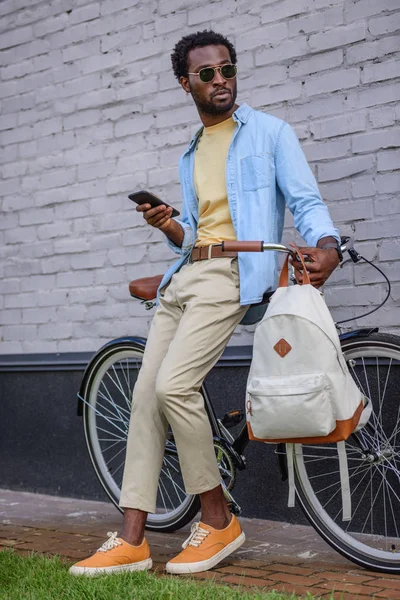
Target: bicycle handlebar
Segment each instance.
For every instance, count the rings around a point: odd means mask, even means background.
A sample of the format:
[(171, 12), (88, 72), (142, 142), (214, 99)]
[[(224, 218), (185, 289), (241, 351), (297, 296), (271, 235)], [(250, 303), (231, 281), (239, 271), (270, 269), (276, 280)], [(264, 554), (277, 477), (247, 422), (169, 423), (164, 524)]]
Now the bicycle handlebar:
[(293, 254), (295, 251), (281, 244), (265, 243), (262, 241), (223, 241), (222, 244), (222, 250), (225, 251), (248, 252), (261, 252), (270, 250), (283, 252)]
[[(265, 243), (262, 241), (222, 241), (222, 251), (245, 252), (252, 252), (275, 251), (288, 253), (294, 255), (295, 251), (281, 244)], [(353, 250), (353, 240), (349, 237), (341, 237), (341, 248), (342, 252)]]

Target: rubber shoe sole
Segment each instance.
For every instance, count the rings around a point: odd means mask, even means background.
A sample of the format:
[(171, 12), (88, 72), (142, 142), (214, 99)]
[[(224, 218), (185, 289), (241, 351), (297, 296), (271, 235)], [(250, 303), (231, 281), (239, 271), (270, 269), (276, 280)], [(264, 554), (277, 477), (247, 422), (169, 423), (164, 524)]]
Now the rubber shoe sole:
[(243, 531), (239, 536), (218, 553), (209, 559), (197, 562), (189, 563), (174, 563), (168, 562), (166, 565), (166, 571), (171, 574), (184, 574), (202, 572), (211, 569), (215, 566), (222, 560), (239, 548), (245, 541), (245, 535)]
[(151, 569), (152, 565), (152, 559), (150, 558), (143, 561), (122, 565), (106, 567), (100, 567), (96, 568), (92, 567), (84, 567), (74, 566), (70, 567), (69, 572), (71, 575), (75, 575), (96, 576), (103, 574), (114, 574), (129, 571), (141, 571)]

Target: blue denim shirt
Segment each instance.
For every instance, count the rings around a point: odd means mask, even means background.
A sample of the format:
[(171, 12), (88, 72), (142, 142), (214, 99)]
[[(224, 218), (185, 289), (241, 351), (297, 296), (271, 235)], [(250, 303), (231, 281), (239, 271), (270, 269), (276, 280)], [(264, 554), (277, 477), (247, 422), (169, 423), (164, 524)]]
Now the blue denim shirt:
[[(327, 208), (321, 198), (316, 181), (310, 169), (295, 133), (287, 123), (272, 116), (253, 109), (246, 104), (242, 104), (233, 114), (236, 126), (229, 148), (226, 163), (226, 184), (231, 217), (237, 240), (262, 240), (269, 243), (280, 243), (284, 224), (285, 202), (294, 216), (294, 225), (309, 246), (315, 246), (320, 238), (331, 235), (340, 241), (339, 233), (334, 227)], [(193, 184), (194, 158), (197, 143), (203, 127), (193, 137), (179, 164), (179, 169), (183, 198), (181, 220), (175, 219), (185, 231), (182, 246), (178, 247), (167, 238), (167, 243), (180, 257), (165, 274), (159, 289), (165, 286), (187, 260), (196, 239), (198, 219), (198, 201)], [(277, 252), (247, 253), (243, 252), (239, 254), (240, 294), (240, 304), (245, 305), (260, 302), (264, 293), (275, 289), (277, 282)]]

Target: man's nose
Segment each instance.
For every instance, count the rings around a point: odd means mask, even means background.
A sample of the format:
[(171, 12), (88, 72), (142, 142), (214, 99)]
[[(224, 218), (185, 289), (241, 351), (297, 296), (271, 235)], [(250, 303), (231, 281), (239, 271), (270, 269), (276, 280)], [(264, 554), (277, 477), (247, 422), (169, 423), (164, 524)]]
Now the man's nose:
[(226, 80), (225, 80), (221, 74), (220, 69), (216, 69), (214, 78), (213, 83), (216, 84), (220, 85), (225, 83)]

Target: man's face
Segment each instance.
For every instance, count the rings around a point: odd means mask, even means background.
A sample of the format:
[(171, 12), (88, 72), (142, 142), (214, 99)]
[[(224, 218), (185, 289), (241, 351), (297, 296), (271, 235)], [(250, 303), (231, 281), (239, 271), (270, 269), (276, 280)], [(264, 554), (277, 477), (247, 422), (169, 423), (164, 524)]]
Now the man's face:
[[(232, 79), (227, 80), (222, 77), (221, 73), (217, 69), (213, 80), (209, 83), (203, 83), (198, 75), (188, 75), (187, 78), (181, 78), (181, 83), (186, 92), (190, 92), (199, 111), (211, 115), (217, 115), (230, 111), (235, 103), (237, 92), (237, 88), (236, 77)], [(200, 47), (191, 50), (188, 55), (188, 72), (193, 73), (198, 73), (202, 68), (213, 66), (213, 67), (231, 63), (229, 51), (224, 45), (211, 45), (210, 46)]]

